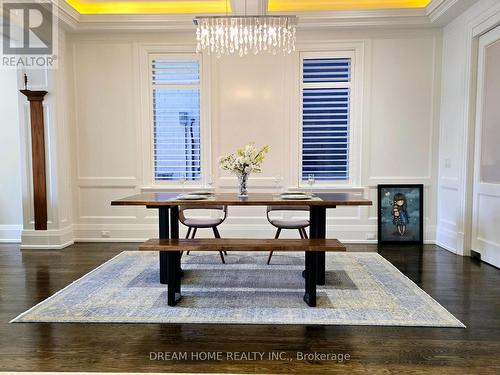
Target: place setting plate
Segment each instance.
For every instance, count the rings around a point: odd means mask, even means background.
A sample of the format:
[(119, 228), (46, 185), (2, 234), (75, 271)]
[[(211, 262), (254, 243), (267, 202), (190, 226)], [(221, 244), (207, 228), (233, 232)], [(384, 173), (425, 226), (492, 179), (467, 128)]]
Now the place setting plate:
[(285, 195), (287, 196), (282, 196), (282, 200), (309, 200), (313, 198), (311, 196), (301, 195)]
[(282, 200), (307, 200), (312, 199), (312, 196), (302, 192), (285, 192), (287, 193), (282, 193), (280, 196)]
[(192, 194), (184, 194), (177, 197), (176, 196), (176, 200), (203, 200), (208, 198), (208, 195)]
[(196, 190), (198, 191), (194, 191), (187, 193), (187, 195), (204, 196), (209, 196), (214, 194), (210, 191), (206, 190)]

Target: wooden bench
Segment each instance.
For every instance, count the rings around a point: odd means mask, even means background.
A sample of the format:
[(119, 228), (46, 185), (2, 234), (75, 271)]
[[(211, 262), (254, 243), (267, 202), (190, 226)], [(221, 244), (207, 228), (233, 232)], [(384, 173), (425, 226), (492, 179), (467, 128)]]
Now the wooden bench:
[(342, 243), (336, 239), (226, 239), (215, 238), (217, 239), (151, 239), (140, 245), (139, 249), (147, 251), (345, 251), (346, 249)]
[(305, 290), (304, 301), (311, 307), (316, 306), (316, 284), (324, 284), (324, 264), (320, 265), (318, 261), (318, 254), (326, 252), (345, 251), (345, 246), (339, 241), (335, 239), (149, 239), (138, 248), (144, 251), (155, 251), (167, 253), (168, 306), (175, 306), (181, 297), (181, 275), (182, 271), (180, 265), (182, 251), (273, 251), (277, 252), (284, 251), (305, 251), (305, 270), (303, 274), (305, 279)]

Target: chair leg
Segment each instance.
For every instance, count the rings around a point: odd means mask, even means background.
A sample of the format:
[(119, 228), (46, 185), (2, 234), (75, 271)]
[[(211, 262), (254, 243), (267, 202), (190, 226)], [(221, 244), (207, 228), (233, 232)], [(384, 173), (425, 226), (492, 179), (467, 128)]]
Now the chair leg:
[[(217, 228), (218, 227), (214, 227), (212, 228), (214, 233), (215, 238), (221, 238), (220, 234)], [(227, 251), (223, 251), (224, 256), (225, 255), (229, 255), (227, 253)]]
[[(275, 239), (278, 239), (280, 235), (281, 232), (281, 228), (278, 228), (276, 233), (275, 235)], [(273, 254), (273, 251), (270, 251), (269, 256), (267, 262), (268, 266), (269, 265)]]
[[(194, 227), (195, 228), (189, 227), (188, 233), (186, 237), (186, 239), (189, 239), (189, 235), (191, 234), (191, 239), (195, 239), (194, 238), (196, 234), (197, 229), (198, 228)], [(189, 255), (190, 253), (190, 251), (186, 251), (188, 252), (185, 254)], [(192, 234), (191, 233), (191, 229), (193, 229)]]
[(304, 234), (304, 239), (308, 239), (308, 236), (305, 228), (302, 228), (303, 236)]
[(270, 251), (267, 262), (268, 266), (269, 265), (273, 254), (273, 251)]
[(219, 251), (220, 256), (223, 264), (225, 264), (225, 261), (224, 256), (222, 251)]
[[(188, 231), (185, 238), (188, 239), (190, 238), (190, 234), (191, 234), (192, 227), (188, 227)], [(186, 254), (189, 255), (189, 251), (188, 250)], [(184, 252), (181, 252), (181, 257), (183, 253)]]
[(299, 236), (300, 234), (301, 239), (304, 239), (304, 237), (302, 229), (303, 228), (299, 228), (298, 230), (299, 232)]
[[(191, 234), (192, 227), (188, 227), (188, 231), (185, 238), (188, 239), (190, 238), (190, 234)], [(189, 255), (189, 251), (188, 250), (186, 254)], [(183, 253), (182, 251), (181, 254), (181, 258), (183, 254)]]

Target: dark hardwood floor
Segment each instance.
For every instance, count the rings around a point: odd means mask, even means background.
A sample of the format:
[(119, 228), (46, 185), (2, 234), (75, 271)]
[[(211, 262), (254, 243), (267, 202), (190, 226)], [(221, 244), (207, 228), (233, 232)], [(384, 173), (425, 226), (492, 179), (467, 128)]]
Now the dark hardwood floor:
[[(175, 372), (264, 373), (322, 374), (327, 373), (379, 373), (500, 374), (500, 270), (468, 258), (459, 257), (435, 246), (380, 249), (380, 253), (458, 318), (467, 325), (465, 329), (339, 326), (196, 325), (140, 324), (8, 324), (9, 320), (56, 292), (121, 251), (137, 249), (138, 244), (77, 244), (61, 251), (20, 251), (17, 245), (0, 245), (0, 371), (48, 371)], [(317, 360), (290, 360), (202, 361), (186, 360), (150, 361), (150, 352), (287, 352), (293, 359), (296, 352), (347, 353), (351, 359), (342, 363)], [(376, 251), (376, 246), (350, 245), (348, 251)]]

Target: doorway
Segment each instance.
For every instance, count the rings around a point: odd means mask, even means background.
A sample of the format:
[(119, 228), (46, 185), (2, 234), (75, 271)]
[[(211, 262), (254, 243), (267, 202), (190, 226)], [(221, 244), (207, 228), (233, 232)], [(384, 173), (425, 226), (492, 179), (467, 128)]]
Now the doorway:
[(500, 25), (479, 38), (477, 94), (475, 132), (474, 168), (473, 185), (472, 235), (472, 249), (482, 255), (481, 260), (500, 268)]

